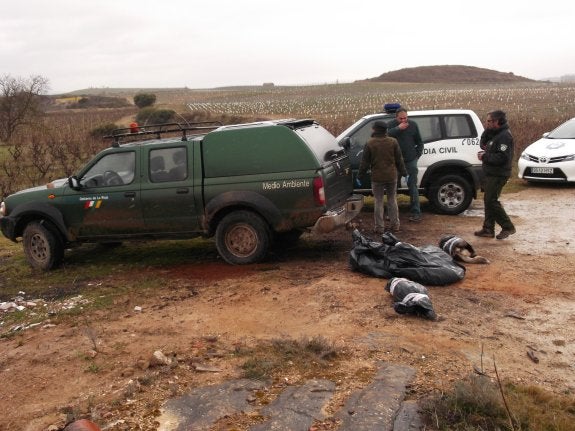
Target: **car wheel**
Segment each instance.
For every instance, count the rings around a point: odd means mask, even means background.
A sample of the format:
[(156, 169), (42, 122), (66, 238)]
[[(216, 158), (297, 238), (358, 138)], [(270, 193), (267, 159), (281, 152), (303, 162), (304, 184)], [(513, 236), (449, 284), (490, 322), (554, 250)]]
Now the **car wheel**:
[(34, 222), (30, 222), (26, 227), (23, 233), (23, 245), (26, 258), (29, 263), (33, 268), (46, 271), (57, 267), (62, 263), (64, 252), (64, 247), (61, 239), (54, 229), (49, 227), (46, 223)]
[(441, 214), (454, 215), (460, 214), (468, 208), (472, 201), (472, 188), (468, 181), (462, 177), (457, 175), (445, 175), (432, 183), (427, 197), (437, 213)]
[(263, 259), (267, 253), (270, 245), (270, 231), (266, 222), (258, 215), (249, 211), (235, 211), (225, 216), (218, 225), (216, 231), (216, 246), (221, 257), (227, 262), (231, 264), (248, 264), (257, 262)]

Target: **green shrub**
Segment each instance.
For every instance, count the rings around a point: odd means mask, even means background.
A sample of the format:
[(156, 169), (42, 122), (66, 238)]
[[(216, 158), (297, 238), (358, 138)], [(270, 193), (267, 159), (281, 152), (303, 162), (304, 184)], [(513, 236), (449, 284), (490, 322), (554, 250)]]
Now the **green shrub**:
[(151, 93), (139, 93), (134, 96), (133, 101), (134, 99), (134, 104), (140, 109), (152, 106), (156, 101), (156, 95)]
[(95, 138), (99, 138), (103, 137), (107, 135), (111, 135), (114, 130), (119, 128), (119, 126), (114, 123), (107, 123), (93, 129), (89, 132), (90, 136)]
[(141, 125), (146, 125), (159, 124), (168, 122), (172, 121), (175, 115), (175, 111), (170, 109), (156, 109), (152, 107), (148, 107), (140, 110), (136, 117), (136, 122)]

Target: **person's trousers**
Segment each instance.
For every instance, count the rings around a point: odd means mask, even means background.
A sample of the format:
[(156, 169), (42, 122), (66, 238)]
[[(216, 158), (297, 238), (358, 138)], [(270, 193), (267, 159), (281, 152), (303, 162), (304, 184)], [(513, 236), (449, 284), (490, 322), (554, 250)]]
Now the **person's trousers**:
[(503, 186), (508, 182), (508, 177), (485, 176), (483, 184), (484, 188), (484, 208), (485, 216), (483, 226), (484, 229), (489, 231), (494, 232), (496, 223), (500, 225), (504, 229), (511, 230), (515, 228), (513, 224), (499, 200)]
[(417, 168), (418, 160), (416, 159), (405, 163), (407, 174), (407, 186), (409, 191), (410, 201), (410, 213), (414, 216), (420, 216), (421, 214), (418, 189), (418, 166)]
[(376, 230), (384, 230), (384, 199), (386, 193), (387, 195), (387, 207), (391, 228), (399, 228), (400, 225), (398, 213), (397, 196), (397, 182), (396, 180), (388, 182), (372, 182), (372, 190), (374, 198), (374, 226)]

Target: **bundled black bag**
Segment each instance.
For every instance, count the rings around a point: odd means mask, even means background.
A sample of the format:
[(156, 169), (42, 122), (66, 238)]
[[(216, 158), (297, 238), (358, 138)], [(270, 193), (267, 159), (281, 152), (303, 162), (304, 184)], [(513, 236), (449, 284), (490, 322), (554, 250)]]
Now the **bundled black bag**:
[(428, 295), (427, 289), (422, 285), (416, 282), (400, 277), (394, 277), (387, 282), (385, 289), (390, 292), (395, 302), (393, 305), (395, 312), (402, 314), (412, 314), (432, 320), (436, 320), (437, 316), (433, 308), (431, 300)]
[(427, 285), (444, 285), (463, 280), (465, 273), (465, 267), (456, 262), (450, 255), (437, 246), (430, 245), (419, 248), (407, 243), (403, 243), (391, 233), (382, 234), (382, 242), (376, 242), (362, 235), (356, 228), (352, 234), (354, 245), (350, 253), (350, 264), (353, 269), (376, 277), (385, 278), (401, 277)]

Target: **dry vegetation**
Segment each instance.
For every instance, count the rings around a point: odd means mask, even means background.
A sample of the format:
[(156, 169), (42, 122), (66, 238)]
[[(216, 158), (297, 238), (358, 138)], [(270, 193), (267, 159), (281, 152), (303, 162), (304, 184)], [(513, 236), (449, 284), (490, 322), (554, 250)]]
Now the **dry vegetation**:
[[(380, 111), (384, 103), (398, 101), (411, 110), (453, 108), (475, 110), (482, 118), (491, 110), (500, 108), (507, 111), (519, 154), (524, 147), (565, 120), (575, 116), (575, 84), (556, 84), (537, 82), (482, 84), (431, 84), (358, 82), (351, 84), (338, 84), (298, 87), (240, 87), (203, 90), (184, 89), (145, 89), (157, 95), (157, 107), (173, 109), (181, 121), (192, 119), (218, 119), (226, 124), (272, 118), (315, 118), (336, 136), (361, 116)], [(108, 144), (100, 139), (90, 138), (90, 132), (101, 125), (113, 123), (126, 127), (137, 113), (136, 107), (116, 108), (94, 108), (90, 98), (109, 102), (113, 97), (124, 103), (143, 89), (92, 89), (83, 91), (80, 99), (72, 94), (56, 98), (41, 121), (21, 130), (13, 139), (11, 147), (0, 146), (0, 195), (4, 196), (24, 187), (42, 184), (54, 179), (71, 175), (95, 153)], [(88, 100), (82, 109), (69, 109), (78, 105), (78, 100)], [(71, 103), (61, 103), (62, 99)]]

